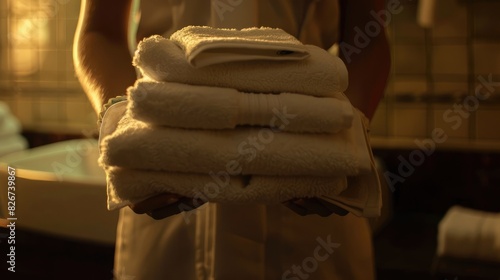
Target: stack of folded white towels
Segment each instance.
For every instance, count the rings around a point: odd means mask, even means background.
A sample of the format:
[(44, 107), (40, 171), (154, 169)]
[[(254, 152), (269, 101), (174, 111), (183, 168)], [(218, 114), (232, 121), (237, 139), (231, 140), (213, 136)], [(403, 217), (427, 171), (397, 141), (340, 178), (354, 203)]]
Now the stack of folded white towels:
[(470, 260), (477, 260), (500, 263), (500, 213), (487, 212), (458, 206), (452, 206), (448, 211), (440, 223), (438, 230), (438, 238), (437, 255)]
[(20, 123), (16, 117), (12, 115), (6, 103), (0, 101), (0, 156), (26, 149), (27, 145), (25, 138), (20, 135), (21, 129)]
[(249, 203), (279, 203), (293, 198), (310, 197), (321, 197), (358, 215), (377, 216), (380, 210), (380, 188), (368, 140), (365, 117), (350, 104), (343, 92), (347, 87), (347, 72), (342, 60), (315, 46), (304, 45), (283, 30), (267, 28), (253, 28), (240, 30), (190, 26), (176, 32), (168, 39), (158, 36), (147, 38), (140, 43), (134, 57), (134, 63), (144, 75), (128, 91), (128, 101), (114, 104), (105, 113), (101, 128), (101, 150), (100, 163), (106, 171), (108, 182), (108, 209), (116, 209), (162, 192), (169, 192), (214, 202)]

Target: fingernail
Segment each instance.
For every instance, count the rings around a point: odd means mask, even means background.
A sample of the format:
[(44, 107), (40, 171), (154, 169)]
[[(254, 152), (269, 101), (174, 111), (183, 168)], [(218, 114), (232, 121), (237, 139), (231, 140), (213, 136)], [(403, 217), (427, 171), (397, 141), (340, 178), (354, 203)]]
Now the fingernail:
[(172, 204), (178, 202), (179, 200), (179, 198), (171, 197), (170, 197), (166, 199), (166, 203), (168, 204)]

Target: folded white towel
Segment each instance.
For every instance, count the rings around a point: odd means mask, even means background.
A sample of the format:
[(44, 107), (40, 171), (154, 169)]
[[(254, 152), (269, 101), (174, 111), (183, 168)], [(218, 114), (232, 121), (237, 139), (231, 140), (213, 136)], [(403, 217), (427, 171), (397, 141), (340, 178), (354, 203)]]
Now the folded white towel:
[(0, 101), (0, 126), (2, 125), (6, 117), (10, 115), (10, 111), (8, 105), (4, 102)]
[(17, 118), (11, 115), (7, 115), (3, 118), (3, 121), (0, 125), (0, 137), (4, 137), (13, 135), (17, 134), (21, 132), (21, 125)]
[(232, 88), (241, 91), (267, 93), (279, 93), (286, 92), (325, 97), (332, 96), (339, 92), (344, 92), (348, 85), (347, 70), (341, 59), (316, 46), (306, 45), (307, 51), (311, 54), (308, 58), (296, 61), (272, 61), (258, 60), (223, 63), (197, 68), (192, 67), (186, 59), (183, 50), (172, 41), (156, 35), (139, 42), (133, 61), (134, 65), (138, 67), (143, 74), (157, 81), (165, 81), (186, 84)]
[(15, 134), (13, 135), (0, 137), (0, 156), (7, 155), (7, 154), (23, 150), (27, 148), (28, 144), (25, 138), (20, 135)]
[[(262, 176), (254, 175), (250, 181), (246, 181), (249, 176), (231, 176), (231, 184), (237, 184), (237, 189), (225, 194), (226, 189), (213, 197), (207, 197), (211, 201), (259, 201), (263, 203), (274, 203), (296, 197), (318, 196), (349, 211), (358, 216), (373, 217), (380, 215), (381, 199), (380, 186), (372, 156), (370, 173), (347, 178), (347, 189), (345, 185), (345, 176), (329, 177), (291, 176), (287, 177), (273, 176)], [(181, 192), (189, 197), (200, 193), (205, 193), (205, 187), (211, 182), (218, 182), (210, 175), (125, 169), (115, 167), (105, 166), (108, 183), (107, 189), (108, 193), (108, 206), (110, 210), (119, 208), (131, 203), (139, 201), (157, 193), (167, 191)], [(119, 121), (126, 112), (127, 102), (123, 102), (112, 105), (104, 116), (100, 132), (100, 143), (106, 138), (117, 130)], [(242, 189), (242, 179), (247, 185), (252, 184), (252, 189)], [(290, 186), (291, 190), (274, 188), (279, 187)], [(179, 190), (177, 187), (187, 185), (186, 189)], [(227, 169), (216, 171), (215, 176), (221, 176), (216, 173)], [(198, 182), (192, 185), (189, 180)], [(190, 189), (194, 186), (197, 186), (195, 190)], [(166, 175), (171, 173), (173, 177)], [(101, 149), (104, 145), (100, 144)]]
[[(323, 195), (322, 198), (358, 216), (369, 217), (378, 217), (381, 215), (382, 205), (382, 192), (378, 170), (373, 156), (369, 138), (368, 130), (364, 129), (364, 134), (365, 143), (368, 148), (370, 158), (371, 172), (365, 174), (361, 174), (357, 176), (352, 176), (348, 177), (348, 188), (338, 196)], [(363, 127), (369, 127), (369, 121), (364, 115), (361, 119)]]
[(440, 256), (446, 256), (487, 261), (500, 262), (500, 213), (490, 213), (482, 211), (470, 209), (458, 206), (450, 208), (440, 223), (438, 229), (438, 241), (437, 254)]
[(261, 176), (257, 175), (249, 176), (231, 176), (224, 170), (211, 175), (203, 174), (150, 171), (126, 169), (111, 167), (106, 170), (108, 186), (108, 209), (112, 210), (120, 208), (129, 204), (138, 202), (156, 194), (165, 192), (174, 193), (187, 197), (200, 198), (206, 201), (214, 202), (275, 204), (299, 197), (318, 197), (322, 195), (336, 196), (346, 188), (347, 182), (345, 176), (333, 177), (291, 176)]
[(133, 119), (127, 114), (121, 119), (115, 132), (103, 140), (101, 150), (100, 163), (104, 166), (118, 166), (132, 169), (155, 170), (163, 170), (175, 172), (208, 173), (214, 170), (225, 170), (229, 164), (236, 169), (241, 169), (240, 174), (299, 176), (303, 175), (318, 176), (354, 175), (365, 174), (372, 172), (371, 159), (371, 152), (367, 147), (364, 127), (359, 114), (355, 113), (352, 127), (335, 134), (296, 134), (274, 131), (268, 128), (242, 128), (231, 130), (190, 130), (155, 126)]
[(256, 27), (239, 30), (235, 29), (223, 29), (204, 26), (189, 26), (181, 29), (171, 35), (170, 39), (182, 48), (189, 63), (197, 68), (214, 64), (234, 61), (257, 60), (261, 59), (270, 60), (298, 60), (303, 59), (309, 56), (308, 52), (302, 43), (294, 37), (281, 29), (270, 28), (266, 27), (256, 28)]
[(261, 175), (239, 176), (231, 176), (226, 185), (226, 173), (209, 175), (189, 173), (177, 173), (173, 172), (137, 170), (112, 167), (107, 167), (106, 171), (107, 177), (107, 206), (109, 210), (115, 210), (163, 192), (175, 193), (183, 196), (199, 198), (204, 195), (204, 200), (212, 202), (274, 204), (286, 201), (293, 198), (318, 197), (336, 205), (358, 216), (369, 217), (378, 217), (380, 213), (381, 202), (378, 178), (373, 174), (351, 177), (340, 176), (336, 177), (292, 176), (265, 176)]
[(232, 129), (239, 125), (246, 125), (279, 128), (280, 130), (301, 133), (307, 132), (320, 133), (336, 133), (351, 126), (353, 118), (353, 108), (349, 101), (341, 92), (334, 97), (323, 98), (296, 94), (283, 93), (279, 94), (254, 94), (238, 92), (235, 89), (188, 85), (175, 83), (150, 81), (145, 79), (139, 79), (134, 86), (129, 88), (128, 93), (130, 99), (128, 110), (133, 118), (152, 124), (183, 128), (208, 129)]

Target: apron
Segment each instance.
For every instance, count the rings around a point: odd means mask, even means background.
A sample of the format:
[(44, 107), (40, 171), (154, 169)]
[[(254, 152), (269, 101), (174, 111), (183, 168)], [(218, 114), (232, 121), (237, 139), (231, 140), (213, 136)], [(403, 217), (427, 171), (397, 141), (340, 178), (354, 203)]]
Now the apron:
[(189, 215), (189, 223), (186, 223), (186, 214), (181, 214), (157, 221), (146, 215), (137, 215), (127, 207), (121, 210), (117, 235), (115, 262), (115, 275), (117, 279), (144, 279), (205, 280), (209, 279), (226, 280), (240, 279), (245, 280), (281, 279), (296, 280), (300, 279), (321, 280), (367, 280), (374, 279), (374, 269), (371, 233), (367, 220), (350, 214), (343, 217), (334, 214), (326, 218), (315, 215), (299, 216), (286, 207), (279, 205), (225, 205), (208, 203)]
[[(202, 280), (220, 280), (247, 279), (251, 280), (272, 279), (296, 280), (301, 279), (326, 279), (367, 280), (374, 279), (373, 255), (370, 228), (367, 220), (350, 214), (341, 217), (334, 214), (326, 218), (315, 215), (301, 217), (282, 205), (236, 205), (208, 203), (197, 209), (157, 221), (146, 215), (137, 215), (127, 207), (120, 210), (117, 234), (114, 272), (116, 279), (152, 280), (157, 279)], [(158, 33), (166, 37), (186, 25), (208, 25), (216, 27), (239, 28), (258, 26), (278, 27), (297, 37), (304, 43), (317, 45), (327, 49), (336, 42), (338, 30), (338, 1), (261, 0), (257, 1), (239, 0), (154, 0), (149, 0), (140, 4), (136, 0), (133, 15), (142, 13), (141, 17), (132, 16), (132, 29), (131, 50), (135, 49), (137, 40)]]

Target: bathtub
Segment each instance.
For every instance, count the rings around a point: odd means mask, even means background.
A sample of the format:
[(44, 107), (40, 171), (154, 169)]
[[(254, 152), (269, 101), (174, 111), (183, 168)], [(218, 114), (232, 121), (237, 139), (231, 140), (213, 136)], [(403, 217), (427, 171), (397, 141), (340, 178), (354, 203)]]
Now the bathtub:
[(14, 153), (0, 158), (0, 175), (2, 187), (0, 189), (0, 214), (5, 218), (11, 217), (7, 210), (8, 201), (7, 176), (9, 166), (15, 168), (16, 173), (15, 184), (15, 206), (16, 228), (21, 228), (53, 235), (107, 244), (114, 244), (118, 215), (117, 211), (111, 212), (106, 209), (106, 183), (104, 171), (97, 165), (98, 152), (96, 139), (80, 139), (60, 142), (32, 149)]

